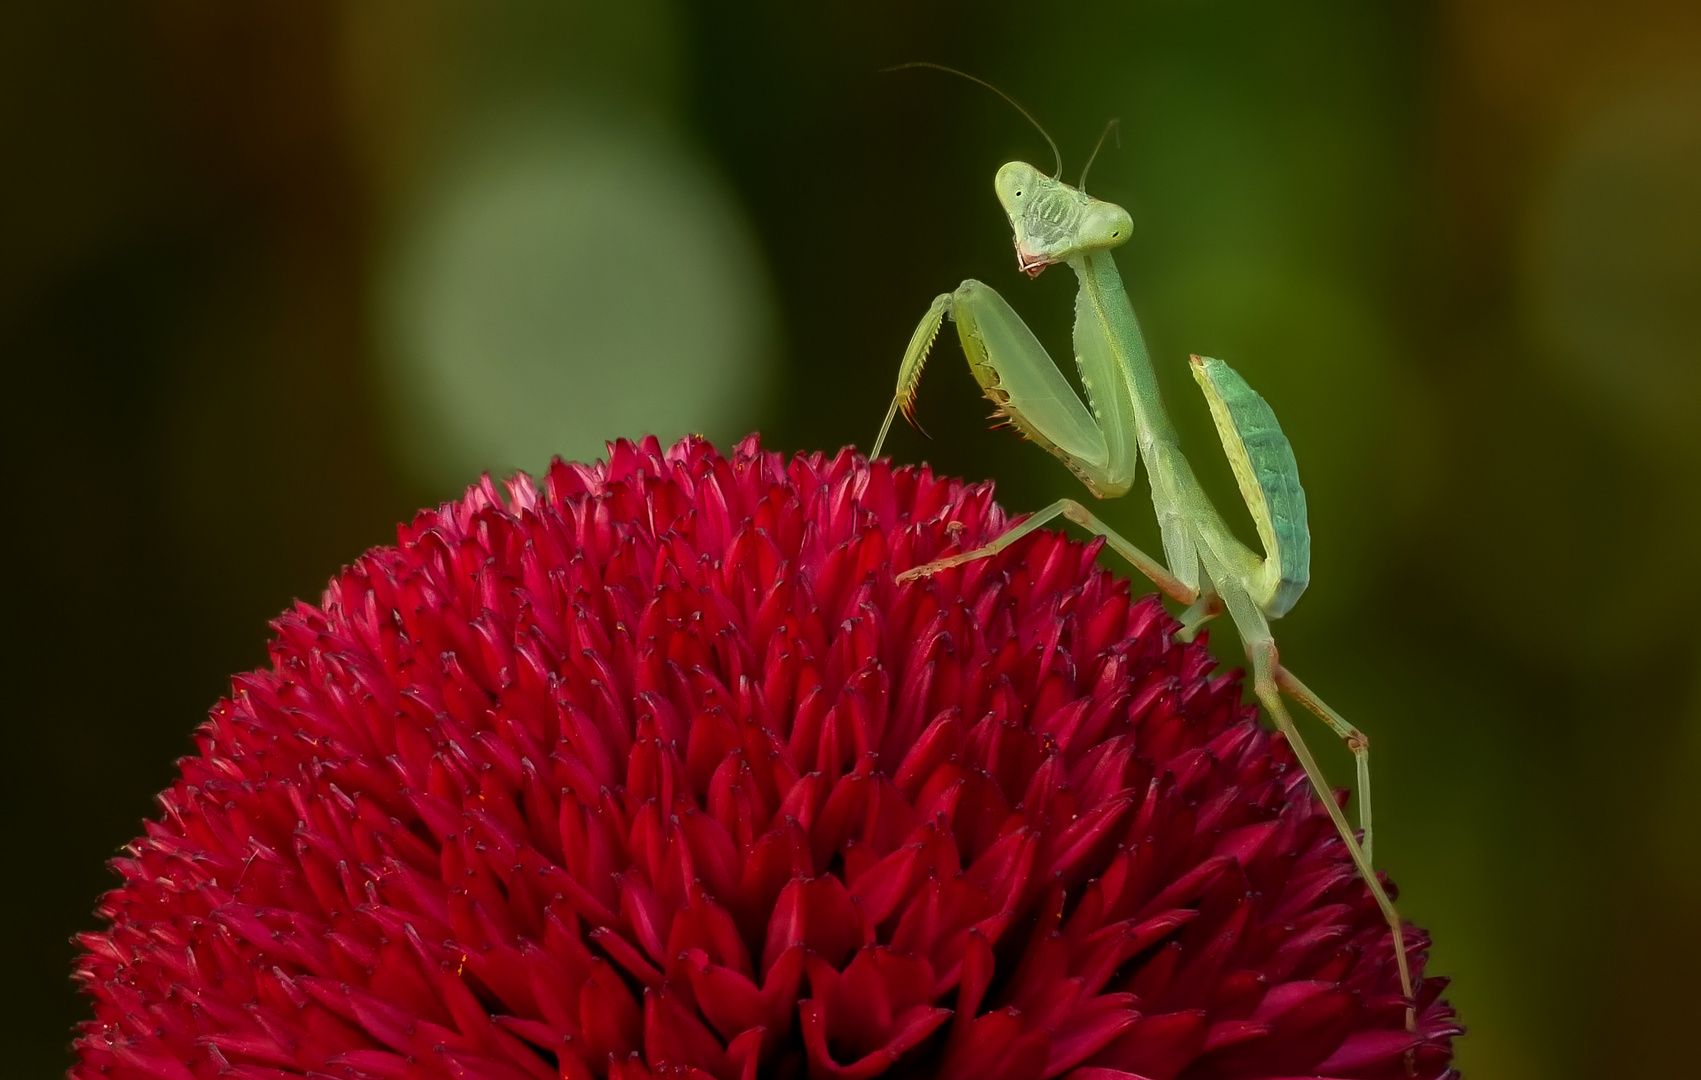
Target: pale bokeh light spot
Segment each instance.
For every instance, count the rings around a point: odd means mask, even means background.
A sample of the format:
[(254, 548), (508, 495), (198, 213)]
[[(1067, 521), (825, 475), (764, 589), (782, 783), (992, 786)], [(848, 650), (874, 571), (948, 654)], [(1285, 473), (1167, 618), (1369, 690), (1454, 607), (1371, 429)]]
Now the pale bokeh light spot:
[(556, 453), (572, 461), (599, 457), (608, 439), (655, 434), (667, 441), (693, 430), (721, 439), (739, 436), (756, 420), (771, 357), (771, 303), (761, 262), (741, 215), (709, 169), (664, 129), (629, 120), (537, 115), (477, 126), (493, 133), (452, 159), (402, 228), (381, 273), (382, 328), (390, 388), (405, 456), (422, 479), (439, 486), (465, 484), (480, 471), (540, 470)]

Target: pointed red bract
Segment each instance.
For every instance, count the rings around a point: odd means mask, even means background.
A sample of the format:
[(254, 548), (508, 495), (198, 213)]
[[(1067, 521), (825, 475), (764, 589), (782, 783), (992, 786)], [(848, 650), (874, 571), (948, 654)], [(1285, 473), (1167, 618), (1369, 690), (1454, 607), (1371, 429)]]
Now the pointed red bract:
[[(387, 1080), (701, 1080), (926, 1078), (988, 1080), (1449, 1076), (1455, 1023), (1435, 978), (1420, 984), (1417, 1034), (1407, 1033), (1388, 929), (1289, 752), (1200, 646), (1175, 643), (1173, 619), (1093, 563), (1097, 548), (1040, 531), (999, 555), (899, 587), (896, 572), (998, 536), (1009, 524), (989, 490), (844, 453), (781, 458), (748, 439), (725, 459), (704, 442), (615, 444), (606, 465), (553, 464), (541, 487), (521, 476), (426, 513), (276, 623), (270, 668), (242, 675), (202, 728), (155, 820), (113, 865), (124, 883), (101, 901), (106, 931), (85, 935), (78, 975), (96, 1005), (77, 1042), (77, 1080), (274, 1080), (312, 1075)], [(1420, 970), (1427, 939), (1407, 936)]]

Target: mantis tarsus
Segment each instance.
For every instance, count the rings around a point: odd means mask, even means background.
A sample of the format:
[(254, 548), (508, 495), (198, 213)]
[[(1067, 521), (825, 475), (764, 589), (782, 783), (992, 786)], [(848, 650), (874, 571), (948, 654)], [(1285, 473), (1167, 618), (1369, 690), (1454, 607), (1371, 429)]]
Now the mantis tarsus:
[[(1135, 316), (1110, 251), (1130, 238), (1132, 220), (1124, 209), (1086, 194), (1061, 181), (1061, 155), (1053, 177), (1023, 162), (1009, 162), (996, 173), (995, 190), (1012, 226), (1019, 267), (1033, 277), (1056, 263), (1069, 266), (1078, 277), (1074, 344), (1086, 406), (1025, 323), (992, 288), (973, 279), (935, 299), (911, 338), (900, 368), (896, 393), (872, 452), (876, 458), (897, 412), (910, 413), (925, 362), (945, 317), (954, 321), (973, 375), (1001, 416), (1065, 463), (1098, 499), (1128, 493), (1141, 460), (1145, 461), (1167, 566), (1133, 546), (1073, 499), (1058, 499), (982, 547), (907, 570), (898, 580), (911, 580), (996, 553), (1059, 516), (1091, 530), (1185, 609), (1179, 638), (1190, 641), (1204, 623), (1226, 611), (1239, 632), (1253, 674), (1254, 692), (1288, 741), (1390, 926), (1411, 1028), (1413, 989), (1400, 917), (1373, 869), (1368, 739), (1282, 666), (1269, 623), (1289, 611), (1309, 582), (1309, 534), (1306, 505), (1293, 452), (1268, 404), (1223, 361), (1193, 355), (1191, 370), (1202, 391), (1262, 545), (1262, 555), (1239, 540), (1208, 498), (1180, 448)], [(1286, 708), (1283, 693), (1298, 701), (1341, 737), (1356, 758), (1360, 843)]]

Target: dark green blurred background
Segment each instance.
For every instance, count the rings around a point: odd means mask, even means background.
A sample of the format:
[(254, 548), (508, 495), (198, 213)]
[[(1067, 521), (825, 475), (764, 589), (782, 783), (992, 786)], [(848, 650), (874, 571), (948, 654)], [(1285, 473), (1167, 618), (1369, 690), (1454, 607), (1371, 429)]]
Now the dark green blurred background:
[[(1701, 711), (1696, 608), (1701, 577), (1701, 22), (1693, 3), (1475, 0), (1446, 3), (763, 3), (185, 2), (144, 4), (19, 3), (0, 11), (0, 432), (8, 469), (5, 649), (0, 1077), (56, 1076), (81, 1007), (65, 976), (115, 850), (131, 837), (229, 673), (263, 662), (266, 621), (423, 505), (452, 495), (482, 468), (540, 468), (551, 449), (583, 456), (612, 434), (761, 431), (772, 448), (868, 447), (909, 332), (932, 295), (973, 274), (998, 287), (1065, 357), (1073, 276), (1020, 277), (990, 181), (1005, 159), (1048, 160), (1040, 139), (991, 94), (931, 72), (873, 73), (897, 60), (937, 59), (997, 80), (1053, 128), (1074, 177), (1106, 117), (1122, 117), (1122, 143), (1094, 165), (1093, 191), (1130, 208), (1137, 235), (1118, 255), (1194, 458), (1224, 501), (1238, 502), (1183, 360), (1190, 351), (1228, 358), (1269, 398), (1296, 447), (1312, 510), (1315, 586), (1279, 631), (1286, 661), (1375, 738), (1379, 859), (1403, 885), (1403, 911), (1436, 934), (1431, 971), (1454, 976), (1467, 1074), (1495, 1078), (1695, 1076), (1694, 1031), (1701, 1016)], [(996, 477), (1006, 505), (1028, 509), (1080, 488), (1058, 463), (1006, 432), (991, 432), (956, 345), (945, 344), (927, 378), (919, 412), (934, 441), (901, 429), (891, 452), (969, 477)], [(1144, 485), (1104, 515), (1156, 550)], [(1351, 764), (1320, 730), (1313, 741), (1343, 783)]]

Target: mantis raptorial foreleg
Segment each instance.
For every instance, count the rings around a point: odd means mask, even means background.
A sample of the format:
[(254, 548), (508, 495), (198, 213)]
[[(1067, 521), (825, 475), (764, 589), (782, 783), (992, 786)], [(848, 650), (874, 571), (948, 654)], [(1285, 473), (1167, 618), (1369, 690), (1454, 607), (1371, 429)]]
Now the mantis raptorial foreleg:
[[(1034, 276), (1050, 265), (1067, 264), (1079, 277), (1073, 345), (1088, 403), (1084, 404), (1021, 318), (992, 289), (973, 279), (934, 300), (906, 349), (894, 399), (872, 453), (877, 456), (896, 412), (909, 412), (928, 355), (945, 317), (954, 320), (972, 372), (1001, 417), (1063, 461), (1098, 498), (1119, 496), (1132, 486), (1138, 461), (1146, 465), (1166, 559), (1162, 563), (1119, 536), (1079, 503), (1065, 498), (1030, 516), (986, 545), (905, 571), (898, 580), (912, 580), (1001, 551), (1060, 515), (1100, 536), (1175, 602), (1187, 605), (1177, 637), (1190, 640), (1204, 622), (1226, 611), (1236, 625), (1252, 669), (1255, 694), (1291, 746), (1390, 927), (1411, 1028), (1413, 989), (1401, 921), (1371, 862), (1372, 842), (1368, 740), (1280, 664), (1268, 623), (1289, 611), (1309, 581), (1309, 533), (1305, 500), (1292, 450), (1268, 404), (1220, 360), (1194, 356), (1191, 365), (1260, 538), (1262, 552), (1241, 543), (1212, 504), (1181, 451), (1139, 328), (1110, 251), (1127, 239), (1132, 228), (1127, 212), (1018, 161), (1000, 168), (994, 186), (1014, 229), (1019, 267)], [(1301, 703), (1342, 738), (1356, 758), (1360, 843), (1287, 710), (1283, 693)]]
[(900, 367), (898, 389), (875, 444), (876, 454), (899, 410), (908, 415), (925, 364), (944, 318), (951, 317), (973, 374), (1001, 416), (1066, 463), (1097, 495), (1121, 495), (1132, 485), (1138, 461), (1131, 431), (1102, 425), (1081, 401), (1027, 325), (998, 293), (981, 282), (969, 278), (956, 291), (936, 297), (913, 334)]

